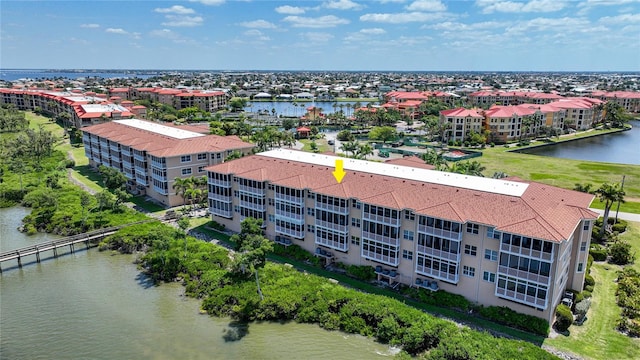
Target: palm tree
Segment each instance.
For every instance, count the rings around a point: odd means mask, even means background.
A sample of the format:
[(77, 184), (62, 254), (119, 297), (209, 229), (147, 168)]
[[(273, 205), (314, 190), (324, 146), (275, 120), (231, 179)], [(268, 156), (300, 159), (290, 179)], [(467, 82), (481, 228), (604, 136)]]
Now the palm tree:
[(368, 143), (364, 143), (366, 144), (359, 145), (357, 149), (357, 157), (359, 158), (366, 159), (367, 156), (373, 154), (373, 148)]
[(625, 192), (619, 184), (614, 184), (604, 183), (594, 192), (598, 197), (601, 202), (604, 202), (605, 206), (603, 217), (603, 224), (600, 230), (600, 236), (602, 237), (608, 224), (608, 220), (609, 214), (611, 208), (614, 203), (619, 202), (624, 203)]
[(183, 207), (186, 207), (186, 195), (185, 195), (187, 190), (192, 184), (192, 179), (190, 178), (183, 178), (177, 177), (174, 179), (174, 183), (172, 186), (173, 189), (176, 190), (176, 195), (181, 196), (183, 199)]
[(340, 148), (340, 149), (348, 155), (349, 152), (352, 152), (350, 153), (355, 154), (358, 148), (358, 142), (355, 140), (354, 140), (347, 142), (343, 142)]

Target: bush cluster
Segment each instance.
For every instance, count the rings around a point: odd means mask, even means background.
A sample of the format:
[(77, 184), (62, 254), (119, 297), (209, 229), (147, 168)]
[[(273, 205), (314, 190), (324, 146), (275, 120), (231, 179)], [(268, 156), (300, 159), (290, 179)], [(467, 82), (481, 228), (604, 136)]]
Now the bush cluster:
[(556, 309), (556, 318), (555, 327), (557, 331), (562, 332), (567, 331), (569, 327), (573, 324), (573, 315), (570, 308), (563, 304), (559, 304)]
[(529, 315), (518, 313), (506, 307), (491, 306), (489, 307), (482, 307), (479, 311), (481, 316), (492, 321), (543, 336), (547, 336), (549, 332), (549, 323), (543, 319)]
[(640, 273), (632, 268), (626, 267), (618, 274), (618, 287), (616, 291), (617, 299), (617, 303), (622, 309), (621, 319), (618, 324), (618, 329), (633, 337), (640, 337)]
[(593, 258), (594, 261), (606, 261), (606, 260), (608, 256), (608, 249), (605, 247), (601, 245), (597, 244), (591, 244), (589, 251), (589, 253)]
[(277, 243), (273, 245), (273, 252), (277, 255), (288, 257), (292, 259), (309, 263), (315, 266), (320, 266), (320, 259), (315, 256), (309, 252), (301, 248), (300, 246), (293, 244), (289, 246), (285, 246)]

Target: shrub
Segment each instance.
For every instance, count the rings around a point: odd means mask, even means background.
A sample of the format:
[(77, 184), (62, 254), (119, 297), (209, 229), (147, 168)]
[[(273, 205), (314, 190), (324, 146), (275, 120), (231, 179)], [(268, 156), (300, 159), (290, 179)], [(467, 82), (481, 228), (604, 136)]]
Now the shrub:
[(516, 328), (534, 333), (543, 336), (547, 336), (549, 331), (549, 323), (543, 319), (529, 315), (518, 313), (506, 307), (491, 306), (480, 308), (480, 315), (485, 318), (490, 320)]
[(575, 308), (575, 313), (577, 317), (576, 321), (581, 324), (583, 323), (585, 317), (591, 304), (591, 300), (589, 299), (585, 299), (581, 301), (576, 303)]
[(613, 225), (612, 226), (612, 230), (613, 232), (622, 233), (626, 231), (627, 227), (627, 223), (622, 221), (623, 220), (619, 220), (619, 222)]
[(376, 276), (375, 269), (370, 266), (366, 266), (350, 265), (346, 267), (346, 271), (347, 275), (348, 275), (363, 281), (369, 281), (373, 280)]
[(592, 244), (590, 248), (589, 253), (593, 258), (594, 261), (606, 261), (608, 254), (608, 249), (598, 244)]
[(586, 274), (585, 277), (584, 283), (585, 287), (588, 286), (594, 286), (595, 284), (595, 280), (590, 274)]
[(570, 310), (567, 306), (563, 304), (559, 304), (556, 309), (556, 319), (555, 326), (556, 330), (560, 332), (564, 332), (568, 330), (568, 328), (572, 325), (573, 321), (573, 315)]
[(629, 264), (634, 262), (635, 258), (635, 254), (632, 254), (631, 251), (632, 250), (631, 246), (628, 242), (621, 240), (617, 240), (609, 247), (609, 251), (611, 256), (610, 262), (614, 264), (623, 265)]

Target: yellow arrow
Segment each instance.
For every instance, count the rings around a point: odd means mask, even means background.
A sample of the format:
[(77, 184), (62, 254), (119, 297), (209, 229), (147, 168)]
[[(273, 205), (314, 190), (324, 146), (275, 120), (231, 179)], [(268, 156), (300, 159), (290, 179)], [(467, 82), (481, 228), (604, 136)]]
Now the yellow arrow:
[(346, 174), (346, 173), (343, 169), (343, 160), (341, 159), (336, 159), (335, 162), (335, 169), (332, 173), (339, 184), (341, 182)]

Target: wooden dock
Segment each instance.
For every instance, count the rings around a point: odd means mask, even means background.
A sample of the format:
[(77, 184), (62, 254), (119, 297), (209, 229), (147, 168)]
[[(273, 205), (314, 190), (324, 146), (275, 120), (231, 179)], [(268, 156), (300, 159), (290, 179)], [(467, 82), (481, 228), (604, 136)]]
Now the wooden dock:
[(2, 271), (2, 263), (16, 259), (19, 267), (23, 267), (22, 260), (25, 257), (34, 255), (38, 264), (41, 260), (40, 254), (45, 251), (52, 251), (55, 258), (58, 256), (58, 249), (64, 247), (68, 246), (72, 254), (75, 250), (75, 245), (79, 243), (85, 243), (86, 248), (96, 245), (97, 241), (102, 239), (107, 236), (116, 233), (119, 229), (148, 221), (139, 222), (100, 229), (89, 232), (47, 241), (21, 248), (0, 253), (0, 274)]

